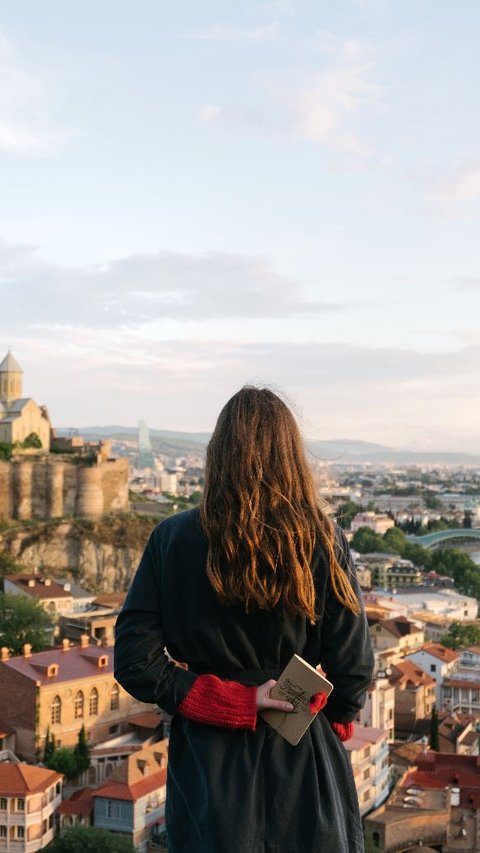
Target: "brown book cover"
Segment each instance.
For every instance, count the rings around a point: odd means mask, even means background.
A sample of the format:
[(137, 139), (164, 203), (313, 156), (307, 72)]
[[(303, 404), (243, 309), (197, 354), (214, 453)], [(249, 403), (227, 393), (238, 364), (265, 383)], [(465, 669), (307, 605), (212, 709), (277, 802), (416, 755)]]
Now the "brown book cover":
[(297, 745), (303, 735), (316, 717), (316, 713), (312, 714), (309, 707), (310, 700), (313, 694), (323, 692), (329, 695), (334, 686), (317, 670), (299, 656), (294, 654), (278, 679), (270, 694), (272, 698), (290, 702), (294, 707), (293, 711), (287, 712), (275, 710), (265, 710), (259, 713), (261, 717), (289, 742), (293, 745)]

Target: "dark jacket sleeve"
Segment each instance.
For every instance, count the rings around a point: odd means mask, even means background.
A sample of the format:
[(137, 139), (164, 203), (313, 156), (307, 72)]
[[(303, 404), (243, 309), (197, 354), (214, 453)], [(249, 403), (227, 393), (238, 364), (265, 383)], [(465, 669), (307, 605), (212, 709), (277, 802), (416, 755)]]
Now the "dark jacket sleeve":
[(166, 655), (160, 608), (161, 594), (161, 561), (158, 534), (154, 531), (149, 539), (121, 612), (117, 620), (115, 632), (114, 667), (115, 678), (132, 696), (145, 703), (156, 703), (168, 713), (174, 714), (196, 679), (196, 675), (175, 665)]
[(327, 677), (332, 683), (334, 687), (323, 712), (331, 722), (347, 723), (352, 721), (365, 702), (367, 689), (371, 684), (374, 666), (374, 657), (367, 620), (365, 614), (353, 559), (343, 531), (337, 527), (337, 542), (336, 547), (337, 559), (344, 570), (357, 596), (362, 609), (360, 615), (356, 615), (342, 605), (335, 596), (329, 582), (321, 630), (321, 663)]

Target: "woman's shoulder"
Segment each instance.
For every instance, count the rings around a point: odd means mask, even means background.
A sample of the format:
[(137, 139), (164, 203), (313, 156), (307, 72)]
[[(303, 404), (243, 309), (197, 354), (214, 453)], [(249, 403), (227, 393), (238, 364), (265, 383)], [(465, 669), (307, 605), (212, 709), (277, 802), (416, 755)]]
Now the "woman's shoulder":
[(161, 522), (154, 528), (153, 535), (157, 541), (171, 541), (179, 538), (184, 539), (202, 539), (204, 538), (200, 523), (199, 510), (197, 507), (176, 513), (168, 517)]

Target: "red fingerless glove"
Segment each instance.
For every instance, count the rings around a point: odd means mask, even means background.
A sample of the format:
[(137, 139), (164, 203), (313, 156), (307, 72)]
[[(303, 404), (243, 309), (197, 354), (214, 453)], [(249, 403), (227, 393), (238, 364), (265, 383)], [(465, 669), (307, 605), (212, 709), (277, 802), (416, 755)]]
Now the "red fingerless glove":
[(318, 692), (311, 697), (309, 705), (309, 709), (311, 714), (315, 714), (324, 708), (327, 702), (328, 697), (326, 693), (322, 692)]
[(349, 739), (353, 736), (354, 732), (354, 726), (353, 722), (345, 723), (331, 722), (331, 727), (338, 737), (343, 742)]
[(183, 716), (194, 721), (206, 724), (231, 728), (244, 728), (255, 731), (257, 719), (256, 694), (257, 687), (249, 687), (234, 681), (224, 681), (214, 675), (206, 674), (198, 677), (185, 698), (181, 702), (177, 710)]

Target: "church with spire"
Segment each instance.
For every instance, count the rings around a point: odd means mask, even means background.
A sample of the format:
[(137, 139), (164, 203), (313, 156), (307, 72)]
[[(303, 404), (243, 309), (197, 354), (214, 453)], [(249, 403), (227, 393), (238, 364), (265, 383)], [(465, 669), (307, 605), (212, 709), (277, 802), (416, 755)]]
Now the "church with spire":
[(45, 406), (40, 406), (31, 398), (23, 397), (23, 371), (10, 350), (0, 364), (0, 443), (15, 444), (41, 452), (46, 452), (50, 451), (51, 427), (48, 411)]

